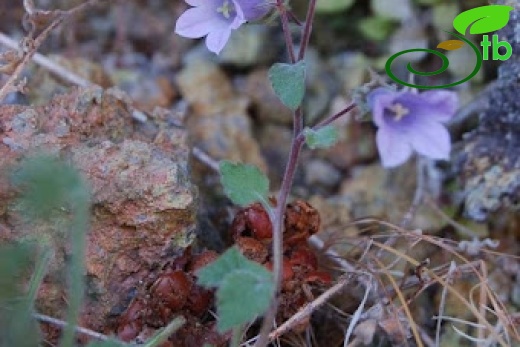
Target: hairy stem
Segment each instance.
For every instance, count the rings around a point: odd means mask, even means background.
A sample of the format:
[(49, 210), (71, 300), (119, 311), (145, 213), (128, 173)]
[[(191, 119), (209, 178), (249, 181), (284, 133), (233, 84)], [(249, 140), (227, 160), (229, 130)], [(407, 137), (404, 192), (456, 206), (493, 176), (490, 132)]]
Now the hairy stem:
[(289, 57), (290, 64), (294, 64), (296, 61), (294, 50), (294, 46), (292, 36), (289, 27), (289, 21), (286, 7), (282, 0), (276, 0), (276, 5), (280, 14), (280, 17), (283, 31), (286, 45)]
[(318, 130), (330, 124), (341, 117), (354, 109), (357, 105), (356, 103), (352, 103), (346, 107), (342, 110), (335, 114), (321, 121), (314, 126), (313, 125), (313, 130)]
[[(302, 108), (298, 107), (293, 114), (293, 133), (290, 151), (281, 186), (277, 199), (275, 212), (272, 218), (273, 230), (273, 242), (272, 246), (273, 258), (273, 271), (276, 290), (268, 311), (264, 316), (263, 322), (255, 347), (265, 347), (269, 342), (269, 334), (272, 328), (276, 315), (278, 303), (277, 298), (280, 289), (283, 272), (283, 234), (285, 209), (287, 201), (293, 182), (299, 156), (305, 140), (303, 134), (304, 122)], [(310, 0), (305, 23), (302, 34), (302, 40), (298, 55), (298, 61), (304, 59), (306, 50), (309, 42), (315, 11), (316, 0)], [(281, 0), (277, 0), (277, 6), (280, 12), (281, 21), (289, 57), (291, 63), (295, 63), (294, 48), (289, 26), (287, 12)], [(318, 129), (332, 122), (352, 110), (357, 105), (353, 103), (343, 110), (317, 124), (314, 128)]]
[(299, 155), (304, 143), (304, 138), (297, 130), (299, 122), (295, 122), (301, 112), (295, 112), (294, 132), (289, 157), (288, 163), (286, 167), (282, 184), (277, 200), (273, 223), (273, 271), (276, 288), (275, 294), (263, 322), (259, 337), (255, 345), (257, 347), (262, 347), (267, 345), (269, 341), (269, 334), (272, 328), (277, 309), (277, 298), (280, 287), (283, 271), (283, 227), (285, 207), (287, 200), (293, 181)]
[(303, 30), (302, 38), (298, 56), (298, 60), (303, 60), (309, 43), (310, 37), (312, 30), (312, 24), (314, 19), (316, 0), (310, 0), (307, 12), (305, 23)]

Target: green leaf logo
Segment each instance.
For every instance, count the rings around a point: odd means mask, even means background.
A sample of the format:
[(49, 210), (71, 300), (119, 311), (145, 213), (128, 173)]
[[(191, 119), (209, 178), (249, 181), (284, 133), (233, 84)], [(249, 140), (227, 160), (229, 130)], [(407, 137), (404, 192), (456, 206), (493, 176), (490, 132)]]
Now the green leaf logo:
[(482, 34), (498, 30), (504, 27), (508, 23), (510, 16), (510, 12), (514, 8), (510, 6), (500, 5), (489, 5), (479, 7), (465, 11), (458, 15), (453, 21), (453, 25), (456, 30), (463, 35), (465, 35), (467, 30), (471, 25), (470, 34)]

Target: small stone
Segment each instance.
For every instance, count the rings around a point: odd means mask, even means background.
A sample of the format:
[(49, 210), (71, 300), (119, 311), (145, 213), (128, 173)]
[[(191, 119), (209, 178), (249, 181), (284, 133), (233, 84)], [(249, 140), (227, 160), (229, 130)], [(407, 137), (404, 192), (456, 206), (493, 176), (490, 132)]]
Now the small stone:
[(245, 85), (244, 93), (251, 99), (254, 113), (260, 122), (265, 123), (292, 124), (292, 111), (282, 104), (281, 102), (275, 94), (268, 78), (267, 69), (261, 68), (263, 69), (258, 69), (249, 74), (246, 80)]
[(257, 142), (252, 134), (252, 125), (247, 110), (249, 103), (248, 99), (239, 96), (233, 89), (229, 80), (220, 68), (212, 62), (200, 60), (188, 65), (180, 72), (177, 80), (183, 97), (187, 100), (192, 112), (187, 115), (187, 127), (194, 142), (203, 150), (216, 160), (225, 159), (256, 165), (262, 170), (266, 171), (266, 165)]
[(273, 36), (269, 34), (270, 29), (268, 26), (262, 25), (249, 24), (241, 27), (239, 31), (233, 32), (230, 39), (219, 56), (220, 61), (225, 64), (230, 64), (239, 67), (245, 67), (269, 64), (275, 57), (277, 45), (273, 43)]
[(326, 161), (319, 159), (311, 159), (305, 166), (305, 182), (308, 186), (312, 186), (316, 185), (325, 187), (330, 188), (336, 186), (339, 182), (341, 178), (341, 173), (331, 164)]

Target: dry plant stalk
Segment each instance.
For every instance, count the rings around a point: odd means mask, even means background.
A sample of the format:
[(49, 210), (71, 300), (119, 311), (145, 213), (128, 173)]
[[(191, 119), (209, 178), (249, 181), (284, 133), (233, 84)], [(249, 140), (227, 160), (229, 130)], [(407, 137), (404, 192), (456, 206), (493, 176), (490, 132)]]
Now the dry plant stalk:
[[(51, 32), (61, 24), (64, 20), (81, 12), (87, 8), (95, 5), (104, 0), (89, 0), (69, 10), (40, 11), (35, 8), (31, 0), (24, 0), (24, 6), (27, 12), (24, 21), (32, 26), (29, 33), (24, 39), (21, 44), (22, 58), (15, 63), (11, 62), (16, 67), (4, 85), (0, 89), (0, 102), (11, 92), (20, 91), (23, 87), (23, 82), (21, 85), (17, 82), (21, 73)], [(36, 38), (32, 38), (37, 27), (40, 22), (49, 20), (49, 18), (52, 18), (51, 22), (46, 27)]]

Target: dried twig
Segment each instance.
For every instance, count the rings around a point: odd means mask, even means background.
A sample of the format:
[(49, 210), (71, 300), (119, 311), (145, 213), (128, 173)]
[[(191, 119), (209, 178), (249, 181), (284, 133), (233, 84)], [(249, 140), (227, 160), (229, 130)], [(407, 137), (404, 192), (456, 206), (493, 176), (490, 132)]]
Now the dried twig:
[[(4, 99), (6, 95), (16, 89), (16, 82), (19, 78), (20, 75), (28, 63), (33, 57), (38, 49), (46, 39), (50, 33), (62, 23), (65, 19), (82, 11), (86, 8), (94, 5), (103, 0), (89, 0), (69, 10), (65, 11), (56, 10), (54, 12), (57, 16), (34, 40), (29, 37), (24, 40), (24, 44), (30, 47), (23, 47), (24, 55), (7, 81), (0, 89), (0, 101)], [(26, 8), (30, 10), (28, 14), (29, 16), (36, 15), (37, 11), (32, 8), (30, 2), (25, 2)], [(77, 82), (85, 83), (85, 80), (81, 81), (78, 80)], [(5, 39), (5, 34), (4, 36), (4, 42), (10, 41)]]
[(60, 16), (54, 21), (32, 42), (31, 46), (25, 54), (21, 61), (17, 66), (15, 70), (8, 80), (0, 90), (0, 101), (4, 99), (7, 94), (12, 91), (19, 76), (36, 51), (43, 42), (47, 37), (51, 31), (59, 25), (63, 21), (64, 17)]
[[(62, 320), (57, 319), (49, 316), (37, 313), (33, 313), (33, 317), (39, 321), (55, 325), (63, 328), (69, 325), (68, 323)], [(95, 338), (99, 340), (105, 341), (109, 340), (109, 337), (105, 335), (91, 330), (83, 327), (76, 326), (75, 329), (76, 332)]]
[[(441, 292), (441, 299), (439, 305), (439, 313), (438, 315), (439, 317), (437, 321), (436, 328), (435, 342), (435, 346), (440, 346), (441, 329), (442, 319), (445, 309), (447, 294), (447, 287), (443, 287), (442, 291)], [(446, 277), (446, 281), (450, 281), (450, 278), (455, 271), (456, 270), (456, 266), (455, 262), (452, 261), (448, 270), (448, 273)]]
[[(77, 85), (83, 87), (93, 86), (93, 83), (74, 73), (64, 68), (45, 56), (39, 53), (35, 53), (32, 58), (34, 62), (50, 71), (52, 73), (58, 76), (69, 83)], [(18, 49), (18, 45), (13, 39), (1, 32), (0, 33), (0, 43), (12, 49)]]
[(197, 147), (193, 147), (192, 152), (195, 157), (196, 158), (217, 173), (220, 171), (218, 161), (212, 158), (205, 152), (201, 149)]
[(351, 282), (351, 278), (345, 277), (338, 281), (338, 283), (333, 286), (326, 291), (313, 301), (311, 302), (301, 309), (293, 316), (275, 330), (269, 334), (269, 340), (271, 341), (279, 337), (289, 331), (297, 325), (309, 317), (316, 309), (320, 307), (324, 304), (333, 296), (340, 292), (347, 284)]

